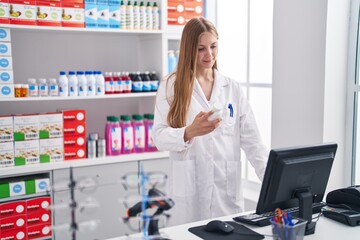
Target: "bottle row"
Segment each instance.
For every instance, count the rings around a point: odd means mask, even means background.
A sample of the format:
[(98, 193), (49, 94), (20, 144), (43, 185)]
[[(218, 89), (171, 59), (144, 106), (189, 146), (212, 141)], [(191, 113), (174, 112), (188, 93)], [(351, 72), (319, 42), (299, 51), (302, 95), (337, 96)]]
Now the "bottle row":
[(58, 80), (54, 78), (47, 79), (41, 77), (37, 80), (34, 78), (29, 78), (26, 84), (15, 84), (14, 87), (15, 97), (36, 97), (59, 96), (91, 96), (109, 94), (127, 93), (134, 92), (144, 92), (157, 91), (159, 83), (159, 81), (155, 71), (151, 73), (147, 71), (142, 73), (138, 72), (131, 73), (125, 72), (106, 72), (104, 77), (101, 71), (69, 71), (68, 76), (65, 71), (61, 71)]

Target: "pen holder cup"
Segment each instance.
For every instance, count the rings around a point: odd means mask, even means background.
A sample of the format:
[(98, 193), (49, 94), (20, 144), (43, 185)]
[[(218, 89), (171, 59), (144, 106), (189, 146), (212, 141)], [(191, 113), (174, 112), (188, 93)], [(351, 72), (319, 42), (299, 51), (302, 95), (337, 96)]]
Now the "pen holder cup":
[(307, 221), (298, 219), (294, 219), (294, 221), (297, 221), (293, 226), (281, 224), (270, 220), (272, 228), (273, 238), (275, 240), (303, 240)]

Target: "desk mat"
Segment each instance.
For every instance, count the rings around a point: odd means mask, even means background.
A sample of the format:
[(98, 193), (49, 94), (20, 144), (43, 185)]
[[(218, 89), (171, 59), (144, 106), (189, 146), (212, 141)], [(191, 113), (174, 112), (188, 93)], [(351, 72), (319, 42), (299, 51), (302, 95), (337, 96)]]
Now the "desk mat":
[(252, 230), (245, 226), (232, 221), (226, 221), (226, 223), (227, 223), (234, 227), (234, 231), (230, 233), (226, 234), (227, 233), (218, 233), (208, 232), (204, 230), (204, 229), (206, 225), (205, 225), (189, 228), (188, 231), (205, 240), (217, 240), (221, 239), (222, 240), (257, 240), (264, 239), (264, 236)]

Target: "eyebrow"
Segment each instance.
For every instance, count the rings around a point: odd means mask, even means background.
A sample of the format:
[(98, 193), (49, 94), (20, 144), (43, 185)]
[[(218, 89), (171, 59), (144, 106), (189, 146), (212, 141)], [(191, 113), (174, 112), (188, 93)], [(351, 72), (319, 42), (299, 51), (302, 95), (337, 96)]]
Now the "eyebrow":
[[(209, 45), (212, 45), (217, 44), (217, 42), (214, 42)], [(205, 46), (207, 45), (203, 45), (199, 44), (199, 48), (201, 46)]]

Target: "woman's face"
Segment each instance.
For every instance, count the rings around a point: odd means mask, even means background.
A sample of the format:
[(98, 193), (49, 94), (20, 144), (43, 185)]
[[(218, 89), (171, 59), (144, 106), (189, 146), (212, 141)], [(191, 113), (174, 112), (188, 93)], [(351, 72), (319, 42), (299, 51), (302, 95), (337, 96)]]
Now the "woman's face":
[(198, 70), (211, 69), (213, 66), (217, 58), (218, 48), (218, 44), (217, 37), (211, 33), (209, 32), (204, 32), (204, 33), (200, 35), (199, 40), (197, 58), (197, 68)]

